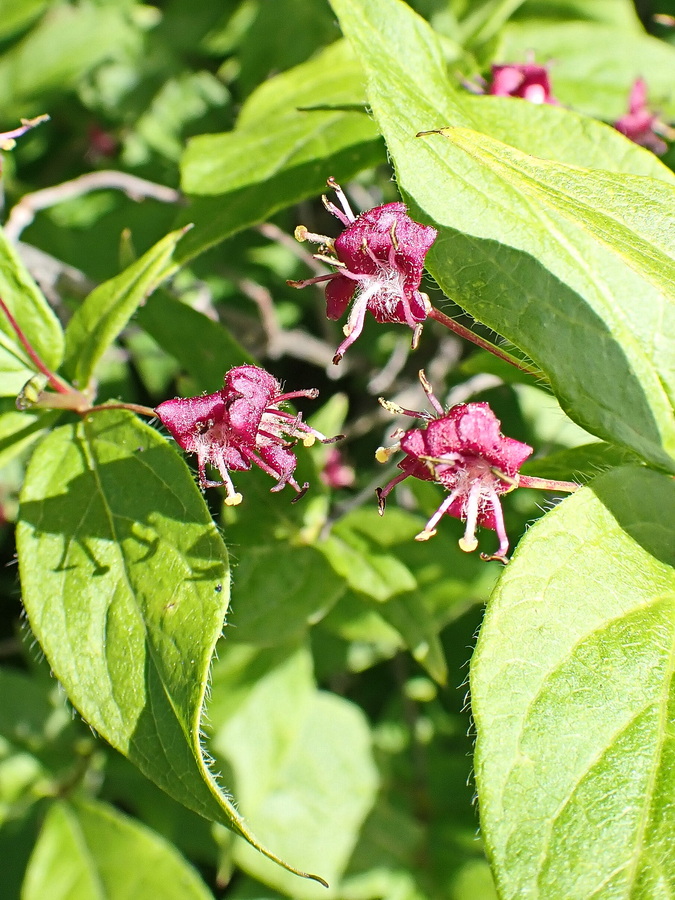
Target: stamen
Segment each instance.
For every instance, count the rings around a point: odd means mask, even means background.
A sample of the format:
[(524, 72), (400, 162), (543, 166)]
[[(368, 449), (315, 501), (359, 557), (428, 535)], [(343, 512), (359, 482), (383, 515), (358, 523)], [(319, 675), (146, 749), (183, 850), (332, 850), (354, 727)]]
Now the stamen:
[(378, 499), (378, 512), (381, 517), (384, 513), (386, 502), (386, 498), (393, 488), (404, 480), (409, 477), (408, 473), (402, 472), (394, 478), (383, 488), (376, 488), (376, 495)]
[(314, 284), (325, 282), (331, 280), (337, 276), (338, 272), (334, 272), (327, 274), (313, 277), (313, 278), (301, 280), (287, 280), (286, 283), (289, 286), (297, 289), (301, 289)]
[(323, 262), (329, 265), (340, 268), (345, 268), (347, 265), (337, 258), (337, 257), (325, 255), (326, 254), (316, 253), (318, 254), (313, 254), (313, 258), (318, 261)]
[(310, 232), (304, 225), (298, 225), (295, 229), (294, 233), (295, 239), (299, 242), (303, 242), (308, 241), (312, 243), (323, 244), (329, 246), (333, 246), (333, 239), (325, 235), (322, 235)]
[(423, 411), (419, 411), (409, 410), (398, 405), (381, 397), (377, 400), (384, 409), (394, 415), (404, 415), (415, 418), (420, 418), (424, 420), (428, 420), (432, 417), (427, 413)]
[(356, 218), (344, 193), (340, 185), (335, 180), (332, 176), (327, 179), (327, 185), (332, 189), (333, 189), (343, 209), (347, 220), (346, 224), (350, 224), (354, 222)]
[(506, 554), (509, 548), (509, 540), (506, 532), (502, 509), (499, 497), (495, 491), (492, 491), (489, 497), (493, 510), (495, 518), (496, 532), (500, 542), (498, 552), (492, 557), (498, 559), (505, 560)]
[(390, 230), (390, 234), (392, 242), (393, 247), (397, 252), (399, 249), (399, 245), (396, 236), (397, 220), (394, 221)]
[(384, 447), (382, 446), (377, 449), (375, 453), (375, 459), (380, 463), (387, 463), (392, 456), (400, 450), (400, 444), (398, 443), (390, 447)]
[[(274, 398), (272, 406), (291, 399), (300, 398), (317, 399), (319, 395), (319, 389), (315, 388), (310, 389), (295, 391), (282, 394)], [(267, 407), (265, 412), (278, 412), (274, 408)]]
[(415, 350), (418, 348), (423, 329), (423, 323), (419, 322), (414, 325), (411, 341), (411, 349)]
[(422, 532), (415, 536), (415, 540), (420, 541), (425, 541), (436, 535), (436, 526), (442, 517), (450, 507), (459, 494), (459, 490), (455, 489), (449, 494), (431, 518), (430, 518)]
[(479, 503), (482, 487), (481, 483), (475, 483), (470, 490), (465, 509), (466, 519), (466, 524), (464, 536), (458, 541), (460, 549), (467, 553), (475, 551), (478, 545), (478, 541), (475, 535), (479, 507)]
[(292, 499), (290, 503), (295, 503), (299, 501), (305, 495), (309, 488), (309, 483), (305, 482), (301, 488), (294, 479), (290, 478), (289, 477), (288, 482), (293, 488), (297, 492), (297, 496)]
[(424, 370), (420, 368), (418, 375), (421, 385), (431, 404), (438, 414), (441, 416), (445, 415), (445, 410), (434, 394), (432, 386), (427, 378)]

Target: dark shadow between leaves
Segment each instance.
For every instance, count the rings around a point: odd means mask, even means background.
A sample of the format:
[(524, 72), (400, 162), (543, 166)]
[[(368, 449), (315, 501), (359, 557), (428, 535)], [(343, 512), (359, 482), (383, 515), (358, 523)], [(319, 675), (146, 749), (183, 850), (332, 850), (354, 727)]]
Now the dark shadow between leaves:
[(626, 533), (654, 558), (675, 569), (675, 482), (671, 477), (644, 467), (626, 466), (609, 472), (591, 482), (589, 487)]

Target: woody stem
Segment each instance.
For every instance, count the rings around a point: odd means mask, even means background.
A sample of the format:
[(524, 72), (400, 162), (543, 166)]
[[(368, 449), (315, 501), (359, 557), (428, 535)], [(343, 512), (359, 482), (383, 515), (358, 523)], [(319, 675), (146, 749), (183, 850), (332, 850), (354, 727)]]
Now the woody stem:
[(459, 336), (473, 343), (482, 349), (487, 351), (525, 373), (539, 378), (543, 377), (543, 373), (536, 367), (514, 357), (509, 353), (471, 331), (470, 329), (460, 324), (436, 308), (432, 306), (428, 316), (440, 323)]

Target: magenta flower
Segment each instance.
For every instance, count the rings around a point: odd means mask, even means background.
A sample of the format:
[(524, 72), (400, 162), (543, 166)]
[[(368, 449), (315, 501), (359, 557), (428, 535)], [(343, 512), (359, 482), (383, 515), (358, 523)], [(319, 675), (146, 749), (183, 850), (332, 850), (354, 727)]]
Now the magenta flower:
[(409, 477), (440, 483), (449, 493), (415, 540), (428, 540), (436, 534), (436, 526), (445, 513), (466, 522), (465, 533), (458, 543), (463, 551), (472, 552), (479, 546), (475, 534), (478, 525), (495, 531), (499, 539), (499, 549), (491, 558), (506, 560), (509, 542), (505, 529), (500, 496), (519, 486), (519, 468), (532, 452), (531, 446), (500, 434), (500, 423), (487, 403), (481, 402), (456, 405), (446, 412), (434, 395), (424, 375), (420, 372), (422, 384), (437, 415), (403, 410), (385, 402), (384, 406), (392, 411), (425, 419), (427, 423), (424, 429), (412, 429), (402, 433), (398, 444), (391, 448), (380, 448), (375, 456), (383, 462), (399, 448), (406, 454), (398, 465), (403, 471), (384, 488), (377, 491), (380, 513), (384, 512), (386, 497), (397, 484)]
[(335, 447), (331, 447), (328, 451), (325, 463), (320, 473), (321, 480), (329, 487), (335, 489), (343, 488), (353, 486), (355, 479), (355, 473), (353, 468), (345, 463), (342, 455), (339, 449)]
[(614, 123), (615, 128), (634, 142), (651, 150), (658, 155), (664, 154), (668, 149), (667, 145), (659, 136), (657, 132), (667, 133), (671, 132), (647, 106), (647, 85), (643, 79), (637, 78), (633, 84), (629, 98), (629, 111)]
[(486, 89), (489, 95), (518, 97), (536, 104), (545, 104), (558, 105), (558, 101), (552, 95), (548, 68), (531, 63), (521, 64), (505, 64), (492, 66), (492, 80)]
[(342, 210), (323, 197), (324, 206), (345, 225), (344, 231), (336, 238), (310, 233), (303, 225), (296, 228), (296, 239), (321, 244), (323, 252), (314, 257), (337, 268), (335, 272), (302, 281), (288, 281), (290, 285), (299, 288), (321, 282), (328, 282), (326, 289), (327, 316), (331, 319), (339, 319), (352, 301), (352, 306), (344, 329), (345, 339), (337, 349), (333, 361), (336, 365), (362, 332), (366, 312), (370, 311), (379, 323), (397, 322), (408, 325), (413, 331), (413, 347), (417, 346), (424, 321), (430, 308), (427, 296), (419, 291), (426, 254), (437, 236), (437, 229), (414, 222), (408, 215), (404, 203), (396, 202), (373, 208), (355, 217), (340, 186), (330, 177), (327, 184), (336, 191)]
[[(279, 382), (264, 369), (251, 365), (232, 368), (224, 377), (224, 388), (213, 394), (189, 398), (177, 398), (163, 402), (155, 409), (155, 413), (184, 451), (197, 454), (200, 487), (225, 486), (227, 505), (238, 505), (243, 497), (234, 488), (229, 471), (248, 471), (254, 463), (278, 482), (271, 491), (279, 491), (288, 483), (301, 496), (306, 492), (308, 483), (301, 488), (293, 476), (297, 463), (293, 449), (293, 439), (301, 438), (306, 447), (317, 439), (326, 444), (340, 438), (329, 439), (303, 422), (300, 414), (292, 414), (283, 409), (286, 401), (301, 397), (316, 398), (319, 392), (315, 389), (283, 393)], [(209, 481), (206, 475), (207, 463), (218, 470), (223, 481)]]

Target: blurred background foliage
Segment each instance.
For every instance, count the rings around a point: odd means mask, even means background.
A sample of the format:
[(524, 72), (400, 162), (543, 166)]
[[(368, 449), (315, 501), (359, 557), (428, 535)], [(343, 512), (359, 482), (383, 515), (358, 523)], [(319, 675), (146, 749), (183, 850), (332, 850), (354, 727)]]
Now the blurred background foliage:
[[(184, 265), (168, 287), (154, 292), (99, 369), (99, 396), (155, 405), (170, 396), (218, 389), (227, 368), (254, 358), (293, 388), (317, 386), (322, 394), (309, 419), (326, 433), (346, 432), (342, 459), (352, 472), (341, 487), (323, 482), (328, 450), (320, 445), (303, 455), (298, 479), (310, 478), (313, 490), (298, 506), (269, 493), (269, 481), (257, 471), (239, 476), (244, 505), (223, 511), (216, 490), (207, 497), (235, 564), (231, 611), (214, 667), (205, 745), (255, 831), (277, 852), (294, 861), (324, 858), (336, 898), (491, 900), (495, 895), (478, 834), (471, 778), (472, 730), (466, 695), (467, 666), (477, 627), (499, 566), (459, 552), (460, 523), (447, 519), (430, 545), (410, 540), (439, 502), (437, 487), (422, 482), (403, 488), (381, 521), (372, 492), (394, 473), (374, 463), (374, 452), (397, 424), (376, 402), (380, 394), (418, 410), (425, 402), (415, 376), (422, 365), (445, 403), (488, 399), (509, 435), (536, 447), (530, 473), (582, 479), (626, 460), (626, 454), (598, 442), (566, 418), (549, 392), (429, 324), (419, 351), (411, 357), (406, 330), (367, 322), (363, 337), (338, 369), (330, 365), (341, 327), (326, 321), (320, 289), (291, 290), (285, 279), (307, 277), (313, 260), (291, 237), (299, 221), (321, 234), (336, 232), (318, 197), (328, 175), (341, 179), (358, 210), (397, 198), (383, 144), (366, 112), (362, 79), (326, 0), (174, 0), (154, 6), (128, 0), (67, 2), (0, 0), (0, 128), (11, 129), (19, 118), (48, 113), (51, 118), (3, 156), (4, 220), (20, 200), (32, 219), (16, 236), (25, 263), (64, 323), (94, 285), (118, 273), (180, 222), (196, 223), (185, 240)], [(23, 468), (41, 428), (26, 426), (18, 440), (11, 398), (0, 409), (1, 614), (0, 621), (0, 856), (4, 861), (2, 897), (85, 898), (98, 877), (113, 898), (123, 889), (115, 870), (131, 867), (160, 896), (251, 898), (324, 896), (168, 798), (72, 714), (22, 620), (14, 557), (13, 526)], [(625, 0), (415, 0), (411, 4), (443, 36), (450, 79), (485, 74), (491, 62), (522, 61), (532, 48), (541, 62), (553, 58), (553, 86), (562, 103), (610, 122), (621, 114), (634, 76), (649, 78), (650, 98), (666, 119), (675, 115), (671, 57), (675, 31), (653, 21), (654, 13), (675, 14), (674, 1), (629, 3)], [(81, 175), (112, 169), (185, 192), (169, 202), (112, 187), (32, 196)], [(524, 489), (506, 499), (507, 526), (513, 542), (554, 499)], [(430, 281), (424, 285), (436, 304), (452, 313), (453, 304)], [(315, 128), (311, 107), (331, 111), (330, 124)], [(622, 36), (627, 52), (601, 36)]]

